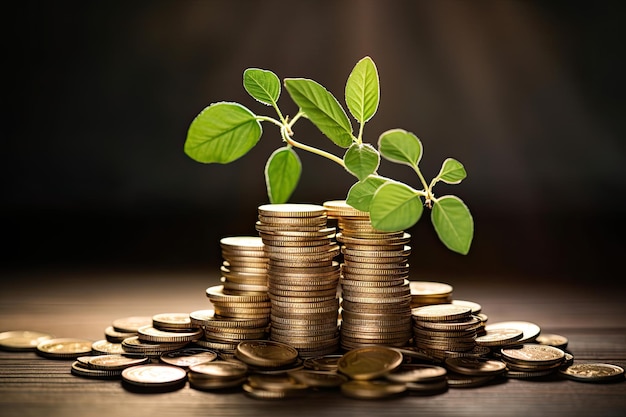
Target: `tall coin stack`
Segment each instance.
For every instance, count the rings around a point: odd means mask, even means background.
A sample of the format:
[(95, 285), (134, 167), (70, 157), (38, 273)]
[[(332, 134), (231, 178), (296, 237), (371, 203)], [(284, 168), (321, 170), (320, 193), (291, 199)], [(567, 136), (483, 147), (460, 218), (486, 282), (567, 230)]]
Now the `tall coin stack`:
[(223, 284), (207, 288), (206, 294), (214, 309), (213, 311), (205, 311), (195, 312), (194, 317), (196, 321), (204, 330), (204, 339), (200, 344), (218, 351), (222, 356), (233, 355), (237, 345), (241, 340), (266, 339), (270, 313), (270, 301), (268, 293), (267, 278), (268, 261), (261, 238), (257, 236), (233, 236), (220, 239), (223, 262), (221, 268), (222, 275), (221, 280)]
[(411, 303), (411, 292), (409, 284), (409, 272), (408, 257), (410, 253), (410, 235), (404, 231), (394, 232), (382, 232), (372, 228), (368, 213), (354, 209), (341, 199), (324, 202), (329, 217), (337, 219), (337, 230), (336, 239), (341, 245), (342, 261), (340, 267), (341, 311), (340, 344), (343, 349), (348, 350), (369, 345), (378, 345), (401, 347), (408, 345), (412, 336)]
[(300, 356), (307, 357), (319, 356), (336, 352), (339, 346), (338, 313), (339, 308), (338, 285), (340, 272), (338, 263), (335, 259), (340, 253), (339, 245), (334, 240), (336, 228), (327, 226), (326, 210), (323, 206), (311, 204), (266, 204), (258, 207), (258, 218), (256, 228), (263, 242), (268, 260), (268, 279), (269, 297), (271, 301), (270, 340), (288, 344), (298, 350)]

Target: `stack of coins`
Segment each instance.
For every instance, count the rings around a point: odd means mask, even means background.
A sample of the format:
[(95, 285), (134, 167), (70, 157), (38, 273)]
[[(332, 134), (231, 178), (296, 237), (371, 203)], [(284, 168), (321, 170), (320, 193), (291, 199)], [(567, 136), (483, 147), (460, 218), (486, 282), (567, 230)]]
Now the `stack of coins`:
[(411, 249), (408, 245), (411, 236), (403, 231), (395, 232), (381, 232), (372, 227), (368, 213), (354, 209), (341, 200), (333, 200), (324, 203), (329, 215), (337, 219), (338, 232), (335, 239), (341, 243), (342, 256), (340, 285), (341, 293), (341, 347), (346, 350), (368, 345), (380, 345), (398, 347), (406, 346), (412, 337), (411, 324), (411, 296), (408, 259)]
[(222, 275), (221, 280), (224, 286), (224, 293), (231, 295), (254, 293), (267, 293), (267, 274), (268, 260), (265, 254), (263, 240), (258, 236), (233, 236), (221, 238), (220, 243), (223, 262), (220, 268)]
[(511, 378), (527, 378), (545, 376), (557, 372), (558, 368), (564, 364), (566, 358), (563, 350), (552, 346), (530, 343), (519, 345), (501, 349), (502, 361), (506, 364), (507, 372), (507, 376)]
[(338, 296), (339, 264), (335, 259), (340, 252), (338, 244), (334, 241), (335, 228), (327, 227), (326, 209), (322, 206), (313, 204), (266, 204), (258, 207), (258, 220), (256, 228), (263, 242), (268, 260), (268, 279), (269, 297), (271, 301), (270, 340), (287, 343), (297, 349), (300, 355), (310, 357), (335, 352), (339, 346), (338, 323), (339, 300)]
[[(473, 315), (471, 307), (449, 303), (423, 306), (412, 309), (414, 346), (432, 357), (442, 361), (450, 357), (472, 356), (475, 354), (477, 329), (481, 327), (482, 323), (480, 319)], [(489, 348), (481, 349), (489, 353)]]
[[(209, 341), (222, 342), (231, 342), (235, 344), (242, 340), (263, 339), (267, 338), (267, 328), (270, 312), (270, 302), (267, 291), (263, 292), (252, 292), (245, 294), (230, 295), (225, 293), (224, 285), (218, 285), (207, 288), (206, 293), (214, 308), (215, 313), (211, 320), (204, 322), (204, 339)], [(232, 326), (232, 319), (244, 319), (255, 321), (256, 325)], [(217, 323), (222, 319), (223, 323)]]
[(162, 354), (180, 349), (190, 344), (199, 340), (203, 334), (202, 329), (196, 328), (192, 326), (188, 313), (161, 313), (152, 316), (152, 324), (142, 326), (137, 329), (137, 335), (125, 338), (121, 343), (124, 352), (129, 353), (141, 354), (157, 360)]

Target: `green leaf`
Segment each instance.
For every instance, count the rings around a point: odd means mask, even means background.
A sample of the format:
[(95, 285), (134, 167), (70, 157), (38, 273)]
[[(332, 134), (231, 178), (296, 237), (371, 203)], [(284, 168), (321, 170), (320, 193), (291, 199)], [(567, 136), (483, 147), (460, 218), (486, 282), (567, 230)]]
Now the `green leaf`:
[(316, 82), (308, 79), (298, 78), (284, 79), (285, 86), (292, 99), (306, 115), (309, 120), (325, 135), (337, 145), (344, 148), (348, 147), (353, 143), (352, 126), (343, 108), (334, 96), (322, 86)]
[(371, 144), (360, 144), (354, 143), (347, 150), (343, 158), (346, 168), (349, 172), (360, 180), (364, 179), (375, 172), (378, 168), (380, 161), (380, 155)]
[(244, 71), (243, 80), (245, 90), (254, 98), (260, 102), (267, 105), (275, 105), (280, 95), (281, 87), (279, 78), (272, 71), (254, 68), (249, 68)]
[(392, 129), (383, 133), (379, 138), (378, 145), (381, 155), (387, 159), (393, 162), (404, 164), (414, 167), (418, 165), (422, 155), (422, 145), (420, 140), (414, 134), (402, 129)]
[(372, 199), (375, 193), (381, 185), (385, 184), (388, 180), (382, 177), (375, 176), (371, 176), (354, 184), (349, 190), (346, 200), (347, 204), (361, 211), (369, 212)]
[(440, 198), (434, 203), (431, 215), (431, 220), (439, 238), (450, 250), (465, 255), (469, 252), (470, 246), (473, 238), (474, 228), (473, 219), (469, 210), (462, 200), (455, 196), (446, 195)]
[(265, 177), (268, 196), (271, 204), (281, 204), (288, 201), (296, 187), (299, 181), (302, 169), (301, 161), (295, 151), (290, 147), (282, 147), (273, 152), (267, 162), (265, 168)]
[(417, 192), (405, 184), (394, 182), (387, 182), (378, 188), (372, 199), (370, 206), (370, 219), (373, 227), (381, 231), (398, 231), (405, 230), (413, 226), (421, 217), (423, 210), (423, 206), (422, 201)]
[(219, 163), (224, 164), (229, 163), (241, 157), (254, 147), (261, 137), (262, 131), (261, 125), (254, 114), (245, 107), (237, 103), (227, 102), (219, 102), (210, 105), (201, 111), (194, 119), (190, 125), (184, 147), (184, 152), (194, 160), (204, 163)]
[(443, 163), (440, 171), (435, 180), (440, 180), (446, 183), (451, 184), (457, 184), (461, 182), (467, 175), (464, 166), (458, 161), (452, 158), (447, 158)]
[(370, 57), (365, 57), (356, 64), (348, 78), (345, 89), (346, 104), (352, 115), (362, 124), (371, 119), (376, 112), (379, 104), (380, 96), (380, 91), (378, 73), (375, 65), (373, 61)]

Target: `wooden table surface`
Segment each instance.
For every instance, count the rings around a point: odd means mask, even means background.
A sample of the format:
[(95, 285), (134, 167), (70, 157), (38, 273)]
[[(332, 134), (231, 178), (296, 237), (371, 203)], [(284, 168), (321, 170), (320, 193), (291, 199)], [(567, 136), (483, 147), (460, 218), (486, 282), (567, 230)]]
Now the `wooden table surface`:
[[(450, 388), (446, 393), (430, 396), (406, 396), (383, 400), (362, 400), (347, 398), (338, 391), (313, 392), (301, 398), (282, 400), (259, 400), (248, 397), (242, 392), (220, 393), (196, 390), (188, 386), (174, 392), (144, 394), (127, 391), (118, 380), (98, 380), (74, 376), (70, 372), (71, 361), (41, 358), (34, 352), (0, 352), (0, 416), (8, 416), (192, 416), (408, 416), (626, 416), (626, 382), (604, 384), (586, 383), (556, 378), (548, 381), (509, 379), (503, 383), (474, 388)], [(50, 333), (58, 337), (76, 337), (94, 340), (104, 339), (104, 329), (116, 319), (128, 316), (191, 311), (212, 308), (205, 293), (207, 287), (219, 284), (219, 272), (201, 271), (149, 272), (132, 270), (118, 271), (61, 271), (43, 270), (4, 273), (4, 285), (0, 295), (0, 331), (17, 330), (34, 330)], [(480, 303), (490, 322), (517, 320), (535, 322), (543, 333), (560, 333), (569, 339), (568, 351), (573, 354), (576, 362), (604, 362), (626, 367), (626, 305), (623, 290), (592, 280), (571, 282), (565, 277), (543, 277), (530, 280), (524, 277), (451, 277), (439, 276), (427, 280), (451, 283), (454, 289), (453, 298)]]

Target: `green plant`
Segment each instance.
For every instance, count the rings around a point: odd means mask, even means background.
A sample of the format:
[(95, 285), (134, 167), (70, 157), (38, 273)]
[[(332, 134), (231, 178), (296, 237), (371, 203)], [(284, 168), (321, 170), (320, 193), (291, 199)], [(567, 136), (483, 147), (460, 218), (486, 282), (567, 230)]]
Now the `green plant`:
[[(451, 251), (467, 255), (473, 238), (474, 226), (470, 211), (461, 199), (453, 195), (435, 196), (433, 189), (438, 182), (453, 184), (460, 183), (466, 176), (465, 167), (452, 157), (444, 160), (439, 173), (428, 183), (418, 166), (423, 152), (421, 140), (413, 133), (400, 129), (393, 129), (383, 132), (378, 139), (378, 149), (363, 141), (364, 127), (377, 111), (380, 99), (379, 77), (375, 62), (369, 57), (364, 57), (354, 66), (346, 82), (345, 99), (348, 110), (358, 124), (358, 133), (354, 134), (352, 123), (339, 101), (319, 83), (307, 78), (286, 78), (282, 81), (289, 95), (300, 109), (292, 118), (283, 114), (278, 105), (282, 85), (277, 75), (270, 71), (256, 68), (247, 68), (243, 74), (243, 87), (254, 99), (274, 109), (278, 117), (258, 115), (239, 103), (222, 101), (213, 103), (202, 110), (191, 122), (184, 146), (185, 153), (197, 162), (227, 164), (240, 158), (256, 145), (263, 133), (262, 121), (278, 126), (283, 144), (271, 154), (265, 166), (265, 178), (269, 200), (273, 203), (287, 203), (298, 183), (302, 172), (302, 165), (295, 149), (311, 152), (335, 162), (357, 178), (357, 182), (348, 190), (346, 202), (356, 209), (369, 212), (372, 226), (380, 231), (396, 231), (405, 230), (416, 224), (422, 215), (424, 205), (431, 210), (431, 220), (438, 237)], [(342, 157), (294, 140), (293, 128), (296, 122), (305, 117), (336, 145), (346, 150)], [(418, 189), (378, 174), (381, 156), (389, 161), (410, 166), (415, 171), (422, 188)]]

